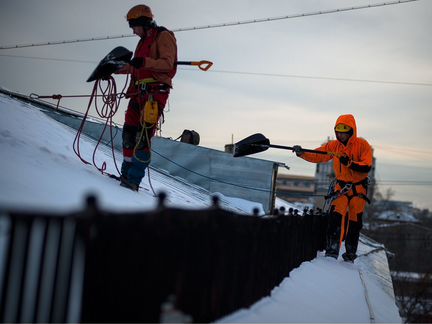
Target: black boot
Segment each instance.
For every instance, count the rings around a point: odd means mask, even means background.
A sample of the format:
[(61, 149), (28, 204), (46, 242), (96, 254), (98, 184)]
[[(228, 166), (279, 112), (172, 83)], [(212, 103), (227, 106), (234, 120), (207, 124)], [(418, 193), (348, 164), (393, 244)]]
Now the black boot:
[(326, 251), (325, 256), (332, 257), (336, 259), (338, 258), (339, 252), (340, 242), (341, 224), (342, 216), (336, 212), (332, 212), (329, 216), (327, 230), (327, 240)]
[(345, 253), (342, 254), (342, 257), (344, 261), (354, 263), (354, 261), (357, 257), (358, 256), (354, 253), (355, 254), (345, 252)]
[(357, 222), (351, 221), (349, 221), (348, 226), (348, 232), (345, 241), (345, 245), (346, 251), (342, 256), (344, 260), (344, 261), (353, 262), (357, 257), (357, 253), (356, 255), (357, 250), (360, 232), (362, 228), (362, 217), (361, 213), (360, 215), (357, 215)]
[(127, 180), (128, 176), (128, 172), (131, 167), (132, 167), (132, 162), (124, 161), (123, 160), (121, 167), (121, 178)]
[(133, 191), (139, 191), (139, 185), (134, 184), (129, 182), (122, 176), (120, 180), (120, 186), (127, 188)]
[(139, 186), (136, 185), (129, 182), (128, 179), (128, 173), (133, 164), (131, 163), (133, 162), (123, 161), (121, 168), (120, 186), (130, 189), (134, 191), (138, 191), (139, 187)]

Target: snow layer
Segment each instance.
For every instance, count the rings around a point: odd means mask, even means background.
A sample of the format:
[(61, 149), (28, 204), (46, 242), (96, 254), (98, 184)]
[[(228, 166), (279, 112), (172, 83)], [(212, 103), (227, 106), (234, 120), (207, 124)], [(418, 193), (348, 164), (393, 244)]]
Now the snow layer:
[[(85, 195), (92, 193), (96, 194), (101, 208), (113, 210), (135, 210), (152, 209), (157, 204), (147, 179), (143, 181), (141, 190), (137, 193), (121, 187), (117, 181), (102, 175), (94, 166), (83, 164), (73, 152), (72, 147), (75, 131), (49, 118), (37, 108), (0, 94), (0, 149), (2, 153), (0, 161), (0, 208), (5, 209), (12, 208), (69, 211), (82, 208)], [(316, 259), (305, 263), (296, 269), (273, 290), (270, 296), (264, 298), (247, 309), (240, 310), (220, 320), (222, 323), (233, 322), (376, 322), (401, 323), (394, 299), (386, 256), (381, 246), (366, 241), (359, 246), (360, 256), (354, 264), (327, 258), (319, 254)], [(188, 208), (202, 208), (210, 205), (210, 193), (186, 182), (152, 170), (151, 174), (152, 184), (156, 192), (163, 190), (168, 194), (167, 205)], [(223, 207), (243, 213), (250, 213), (257, 204), (241, 199), (225, 197), (221, 196)], [(97, 166), (107, 161), (107, 172), (116, 173), (110, 150), (101, 149), (96, 156)], [(82, 156), (91, 162), (95, 142), (84, 137), (80, 145)]]
[(302, 263), (300, 267), (292, 271), (289, 277), (285, 278), (278, 287), (274, 288), (271, 295), (260, 300), (247, 309), (240, 310), (219, 320), (218, 323), (346, 323), (402, 323), (396, 306), (385, 251), (381, 248), (372, 246), (365, 242), (366, 244), (360, 243), (359, 250), (360, 257), (356, 260), (354, 264), (326, 257), (321, 253), (312, 261)]
[[(67, 211), (82, 208), (86, 194), (96, 194), (102, 208), (118, 210), (138, 210), (153, 209), (158, 202), (153, 193), (163, 191), (168, 194), (167, 205), (183, 208), (203, 208), (211, 205), (210, 193), (203, 189), (187, 183), (183, 179), (173, 178), (156, 170), (150, 169), (150, 182), (147, 174), (141, 184), (142, 189), (137, 193), (119, 186), (119, 182), (101, 174), (93, 165), (86, 165), (73, 153), (73, 143), (76, 131), (52, 119), (35, 107), (1, 95), (0, 100), (0, 146), (2, 153), (0, 167), (5, 171), (0, 173), (0, 206), (29, 209), (36, 208)], [(218, 192), (223, 207), (237, 212), (251, 214), (254, 207), (262, 211), (262, 205), (241, 199), (225, 197)], [(118, 175), (113, 159), (111, 150), (102, 145), (97, 152), (95, 160), (98, 167), (107, 162), (107, 172)], [(96, 142), (82, 135), (80, 143), (80, 153), (84, 159), (91, 162)], [(122, 160), (121, 154), (116, 151), (116, 160), (119, 168)]]

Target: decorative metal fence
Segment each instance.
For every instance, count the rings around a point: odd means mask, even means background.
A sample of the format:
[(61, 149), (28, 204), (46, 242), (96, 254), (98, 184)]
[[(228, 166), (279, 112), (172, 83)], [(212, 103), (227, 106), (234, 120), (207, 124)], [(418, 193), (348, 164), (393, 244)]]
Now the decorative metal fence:
[(264, 217), (240, 215), (220, 209), (216, 205), (209, 209), (199, 210), (184, 210), (160, 207), (152, 212), (128, 213), (113, 213), (97, 209), (95, 198), (90, 198), (83, 212), (63, 215), (40, 213), (23, 213), (13, 212), (3, 213), (0, 219), (0, 322), (160, 322), (161, 307), (169, 296), (175, 296), (175, 308), (191, 316), (194, 322), (211, 322), (240, 308), (246, 307), (265, 296), (297, 267), (303, 262), (315, 258), (317, 251), (324, 249), (326, 218), (320, 215), (292, 216), (272, 216)]

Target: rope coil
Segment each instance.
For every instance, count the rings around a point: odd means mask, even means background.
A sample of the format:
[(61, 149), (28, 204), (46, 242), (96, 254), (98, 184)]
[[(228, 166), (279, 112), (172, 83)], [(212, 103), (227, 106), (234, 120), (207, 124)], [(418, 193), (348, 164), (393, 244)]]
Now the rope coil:
[[(102, 174), (105, 174), (106, 168), (106, 162), (104, 161), (101, 166), (98, 166), (96, 160), (96, 153), (107, 128), (109, 128), (110, 134), (110, 144), (115, 168), (120, 176), (120, 172), (116, 161), (113, 136), (113, 132), (112, 130), (114, 125), (113, 118), (117, 112), (127, 84), (127, 80), (121, 92), (117, 94), (117, 87), (114, 78), (110, 76), (106, 81), (105, 87), (103, 87), (103, 83), (100, 79), (95, 81), (86, 111), (82, 119), (73, 143), (73, 148), (75, 153), (84, 164), (91, 164), (91, 163), (83, 158), (80, 151), (80, 138), (91, 107), (93, 103), (96, 111), (99, 117), (105, 120), (105, 124), (92, 154), (92, 163)], [(60, 99), (64, 96), (58, 95), (54, 95), (49, 98), (61, 100)], [(97, 97), (100, 97), (103, 104), (101, 107), (99, 104)], [(102, 94), (98, 94), (99, 91)], [(43, 98), (39, 96), (38, 98)]]

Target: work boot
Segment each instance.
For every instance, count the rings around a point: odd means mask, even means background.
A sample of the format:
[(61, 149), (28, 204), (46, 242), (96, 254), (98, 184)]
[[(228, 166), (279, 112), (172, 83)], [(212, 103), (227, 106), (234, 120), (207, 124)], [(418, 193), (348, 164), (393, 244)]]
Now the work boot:
[(326, 257), (330, 257), (336, 259), (338, 258), (338, 254), (336, 252), (332, 251), (326, 251), (325, 255)]
[(132, 162), (127, 161), (123, 161), (121, 167), (121, 177), (127, 180), (128, 176), (129, 169), (132, 167)]
[(138, 150), (136, 150), (134, 157), (133, 156), (131, 164), (129, 167), (126, 178), (127, 178), (127, 182), (130, 184), (137, 184), (138, 187), (145, 175), (145, 171), (148, 166), (150, 162), (150, 152)]
[(356, 255), (357, 250), (360, 232), (360, 231), (362, 227), (362, 214), (357, 215), (357, 221), (353, 221), (349, 220), (348, 228), (348, 232), (345, 241), (345, 247), (346, 251), (342, 256), (344, 260), (345, 261), (349, 262), (353, 262), (357, 257), (357, 253)]
[(331, 241), (329, 241), (326, 248), (325, 256), (327, 257), (331, 257), (337, 259), (339, 254), (339, 242), (335, 240)]
[(354, 263), (354, 261), (357, 257), (358, 256), (354, 253), (350, 253), (346, 252), (342, 254), (342, 257), (344, 261)]
[(332, 212), (328, 217), (328, 223), (326, 237), (326, 256), (332, 257), (337, 259), (339, 254), (340, 242), (339, 244), (341, 229), (341, 222), (342, 216), (336, 212)]
[(122, 176), (120, 180), (120, 186), (124, 187), (137, 192), (139, 189), (139, 185), (131, 183), (126, 179)]

